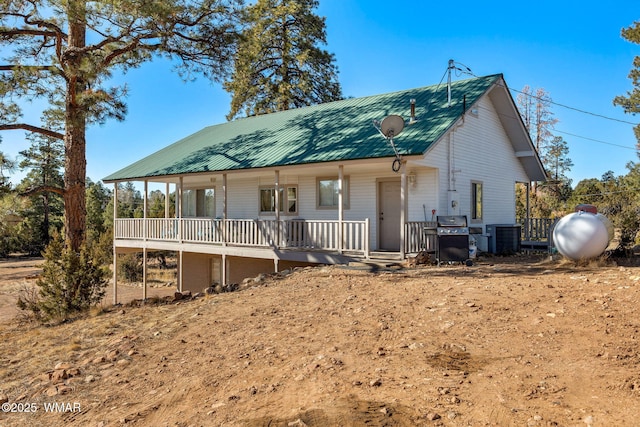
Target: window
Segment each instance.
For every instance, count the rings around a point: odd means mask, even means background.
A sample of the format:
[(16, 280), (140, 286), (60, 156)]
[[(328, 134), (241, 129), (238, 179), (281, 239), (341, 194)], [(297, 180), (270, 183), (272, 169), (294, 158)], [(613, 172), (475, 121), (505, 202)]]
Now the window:
[(483, 184), (480, 182), (471, 182), (471, 222), (482, 222), (483, 216)]
[[(287, 214), (294, 215), (298, 213), (297, 206), (298, 208), (297, 186), (286, 186), (280, 187), (279, 202), (279, 211)], [(261, 187), (260, 190), (259, 200), (260, 206), (260, 213), (264, 214), (271, 213), (275, 213), (275, 187)], [(284, 206), (287, 207), (285, 212)]]
[(203, 190), (204, 198), (204, 216), (209, 218), (213, 218), (216, 216), (215, 209), (215, 189), (207, 189)]
[(208, 189), (189, 189), (183, 191), (183, 196), (182, 217), (215, 217), (215, 190), (212, 188)]
[(196, 217), (196, 190), (183, 190), (183, 195), (182, 202), (183, 200), (182, 211), (182, 216), (186, 218), (187, 217)]
[[(339, 189), (339, 180), (336, 178), (319, 178), (317, 181), (317, 208), (336, 209), (338, 208)], [(343, 189), (343, 207), (348, 210), (349, 204), (349, 182), (348, 178), (344, 178), (343, 181), (344, 188)]]
[(292, 214), (297, 214), (297, 187), (287, 187), (287, 213)]

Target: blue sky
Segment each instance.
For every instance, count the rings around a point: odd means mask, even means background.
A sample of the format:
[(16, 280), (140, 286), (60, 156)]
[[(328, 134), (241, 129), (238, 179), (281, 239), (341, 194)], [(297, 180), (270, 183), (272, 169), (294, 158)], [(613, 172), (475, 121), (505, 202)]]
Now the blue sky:
[[(510, 88), (520, 90), (526, 85), (547, 90), (554, 102), (596, 114), (634, 123), (640, 122), (640, 116), (624, 115), (621, 108), (612, 106), (612, 98), (633, 89), (628, 76), (634, 56), (640, 55), (640, 46), (621, 39), (620, 30), (640, 19), (638, 0), (598, 2), (588, 5), (579, 1), (497, 2), (442, 2), (398, 0), (391, 2), (372, 0), (321, 0), (316, 14), (326, 17), (327, 44), (324, 48), (335, 54), (343, 95), (351, 97), (371, 95), (440, 83), (450, 58), (467, 66), (478, 76), (502, 72)], [(113, 85), (127, 83), (130, 91), (127, 101), (129, 111), (126, 121), (92, 127), (87, 134), (87, 175), (95, 181), (206, 126), (223, 122), (229, 109), (230, 97), (218, 84), (202, 79), (184, 84), (166, 60), (156, 60), (115, 79)], [(617, 175), (625, 174), (627, 161), (638, 161), (631, 124), (608, 120), (555, 105), (551, 108), (558, 121), (555, 134), (567, 140), (574, 165), (569, 175), (574, 184), (585, 178), (598, 178), (610, 169)], [(21, 131), (3, 132), (0, 150), (13, 158), (28, 146)], [(26, 106), (25, 120), (33, 122), (39, 118), (37, 106)], [(21, 178), (18, 172), (12, 181), (15, 185)]]

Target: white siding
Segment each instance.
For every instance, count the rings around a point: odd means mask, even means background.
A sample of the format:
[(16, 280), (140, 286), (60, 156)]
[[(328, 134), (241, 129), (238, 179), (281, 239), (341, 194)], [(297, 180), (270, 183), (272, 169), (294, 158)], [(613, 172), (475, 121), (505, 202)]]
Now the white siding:
[[(246, 179), (235, 179), (229, 178), (227, 182), (228, 187), (227, 198), (227, 214), (228, 218), (239, 219), (256, 219), (260, 216), (258, 214), (259, 206), (259, 189), (260, 183), (258, 178)], [(222, 192), (220, 192), (218, 202), (216, 206), (222, 209)]]
[(409, 166), (408, 170), (410, 174), (413, 170), (416, 174), (416, 185), (408, 184), (408, 221), (432, 221), (432, 210), (440, 211), (440, 204), (438, 196), (438, 178), (439, 172), (437, 169), (420, 167), (413, 168)]
[[(488, 97), (484, 97), (476, 105), (478, 112), (477, 117), (469, 113), (427, 153), (422, 164), (441, 168), (439, 182), (440, 194), (439, 201), (443, 214), (447, 213), (448, 201), (447, 193), (451, 188), (456, 191), (459, 203), (455, 214), (471, 216), (471, 181), (483, 183), (483, 222), (474, 226), (490, 224), (515, 222), (515, 182), (527, 182), (528, 178), (522, 165), (516, 157), (512, 146), (500, 122), (497, 112)], [(449, 176), (449, 147), (451, 147), (452, 165), (455, 180), (450, 189)], [(486, 249), (484, 242), (479, 242), (482, 249)]]

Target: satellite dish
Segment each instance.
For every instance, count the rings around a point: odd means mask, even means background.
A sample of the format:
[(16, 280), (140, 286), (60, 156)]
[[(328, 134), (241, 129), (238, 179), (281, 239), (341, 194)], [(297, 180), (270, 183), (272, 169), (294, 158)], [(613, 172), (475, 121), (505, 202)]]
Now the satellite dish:
[(404, 120), (401, 116), (397, 115), (390, 115), (383, 119), (380, 125), (380, 130), (386, 138), (392, 138), (400, 134), (404, 127)]

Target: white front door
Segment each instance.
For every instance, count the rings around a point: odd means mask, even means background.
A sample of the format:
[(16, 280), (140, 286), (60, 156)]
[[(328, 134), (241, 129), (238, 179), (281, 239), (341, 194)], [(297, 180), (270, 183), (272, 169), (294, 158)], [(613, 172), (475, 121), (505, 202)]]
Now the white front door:
[(397, 181), (383, 181), (379, 182), (378, 195), (379, 243), (380, 250), (396, 251), (400, 251), (400, 235), (401, 213), (401, 183), (398, 179)]

